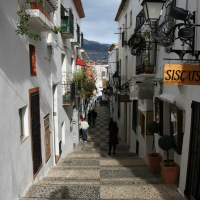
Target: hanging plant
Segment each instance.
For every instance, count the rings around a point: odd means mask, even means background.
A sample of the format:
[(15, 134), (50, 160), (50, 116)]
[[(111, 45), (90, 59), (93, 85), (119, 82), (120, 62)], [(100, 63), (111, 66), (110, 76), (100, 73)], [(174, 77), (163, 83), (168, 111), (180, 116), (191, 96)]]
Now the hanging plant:
[[(29, 26), (30, 15), (26, 13), (25, 8), (23, 5), (19, 5), (20, 9), (15, 13), (19, 16), (20, 19), (18, 23), (17, 24), (17, 29), (15, 30), (17, 35), (25, 35), (29, 37), (29, 38), (34, 40), (37, 41), (41, 41), (41, 36), (40, 38), (39, 34), (31, 32), (29, 30), (30, 24)], [(40, 0), (36, 0), (37, 3), (41, 4), (43, 2)], [(26, 1), (25, 3), (29, 3), (29, 4), (33, 1), (27, 0)], [(19, 0), (18, 3), (20, 4)]]
[(54, 26), (55, 27), (51, 29), (52, 32), (56, 34), (60, 33), (58, 32), (62, 33), (63, 31), (62, 27), (58, 27)]
[(74, 82), (75, 80), (77, 90), (81, 90), (86, 96), (89, 96), (93, 94), (94, 89), (96, 89), (95, 81), (90, 79), (88, 75), (87, 76), (86, 71), (83, 67), (82, 69), (75, 72), (74, 75)]

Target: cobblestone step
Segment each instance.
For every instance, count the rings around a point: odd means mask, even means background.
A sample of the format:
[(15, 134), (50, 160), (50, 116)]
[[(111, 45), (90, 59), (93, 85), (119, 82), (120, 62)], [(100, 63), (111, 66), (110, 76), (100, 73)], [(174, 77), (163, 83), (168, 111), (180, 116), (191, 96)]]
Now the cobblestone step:
[(97, 107), (98, 117), (96, 128), (89, 128), (88, 144), (80, 141), (73, 152), (69, 153), (66, 158), (59, 160), (56, 166), (51, 169), (45, 178), (39, 181), (30, 188), (22, 200), (84, 200), (99, 200), (97, 199), (108, 200), (112, 199), (117, 200), (127, 199), (125, 200), (183, 200), (184, 198), (178, 193), (175, 185), (167, 185), (163, 184), (161, 174), (156, 175), (150, 174), (146, 161), (143, 159), (138, 157), (136, 154), (129, 152), (129, 146), (120, 141), (117, 147), (116, 155), (108, 155), (108, 131), (107, 129), (109, 121), (109, 116), (106, 107)]

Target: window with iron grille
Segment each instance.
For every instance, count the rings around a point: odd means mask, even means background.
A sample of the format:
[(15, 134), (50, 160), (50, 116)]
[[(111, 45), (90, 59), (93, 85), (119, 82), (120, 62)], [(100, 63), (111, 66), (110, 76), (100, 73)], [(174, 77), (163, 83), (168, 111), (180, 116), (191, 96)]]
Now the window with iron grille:
[(136, 17), (136, 22), (135, 33), (138, 32), (138, 31), (142, 26), (145, 22), (145, 17), (143, 8)]
[(138, 100), (133, 100), (132, 103), (132, 128), (135, 133), (136, 133), (137, 127), (137, 121), (138, 107)]
[(80, 38), (81, 40), (80, 35), (80, 28), (78, 24), (77, 25), (77, 41), (80, 45)]
[(62, 32), (65, 33), (70, 33), (73, 37), (74, 33), (74, 16), (71, 9), (69, 8), (70, 9), (65, 9), (62, 5), (61, 10), (61, 24)]

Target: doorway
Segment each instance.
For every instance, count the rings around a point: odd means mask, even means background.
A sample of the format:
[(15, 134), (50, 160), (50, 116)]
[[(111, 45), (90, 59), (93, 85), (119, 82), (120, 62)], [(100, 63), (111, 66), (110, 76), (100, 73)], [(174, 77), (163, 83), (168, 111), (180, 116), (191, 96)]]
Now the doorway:
[(185, 194), (190, 200), (190, 198), (195, 199), (200, 199), (200, 122), (199, 124), (200, 118), (200, 103), (198, 102), (193, 101), (191, 106), (192, 110), (191, 117), (191, 121), (190, 140), (189, 152), (188, 163), (187, 176), (186, 183)]
[(30, 90), (30, 99), (31, 123), (30, 122), (31, 128), (31, 137), (32, 151), (33, 167), (33, 171), (35, 177), (42, 165), (41, 145), (41, 140), (40, 121), (40, 109), (39, 92), (39, 88), (35, 88)]

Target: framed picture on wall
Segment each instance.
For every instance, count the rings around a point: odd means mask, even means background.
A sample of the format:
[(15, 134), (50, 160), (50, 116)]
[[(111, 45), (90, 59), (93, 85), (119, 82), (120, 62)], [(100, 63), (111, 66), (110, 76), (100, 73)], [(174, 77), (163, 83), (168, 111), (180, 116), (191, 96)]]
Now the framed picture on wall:
[(174, 150), (180, 155), (182, 150), (183, 134), (182, 128), (183, 122), (183, 111), (179, 109), (176, 105), (170, 105), (170, 135), (173, 137), (174, 141)]
[(159, 134), (162, 135), (163, 135), (163, 101), (161, 100), (157, 97), (155, 97), (155, 121), (159, 124), (160, 128), (160, 130)]
[(146, 135), (152, 135), (152, 133), (148, 131), (148, 127), (147, 129), (148, 124), (151, 124), (149, 123), (153, 121), (153, 111), (147, 111), (146, 116)]

